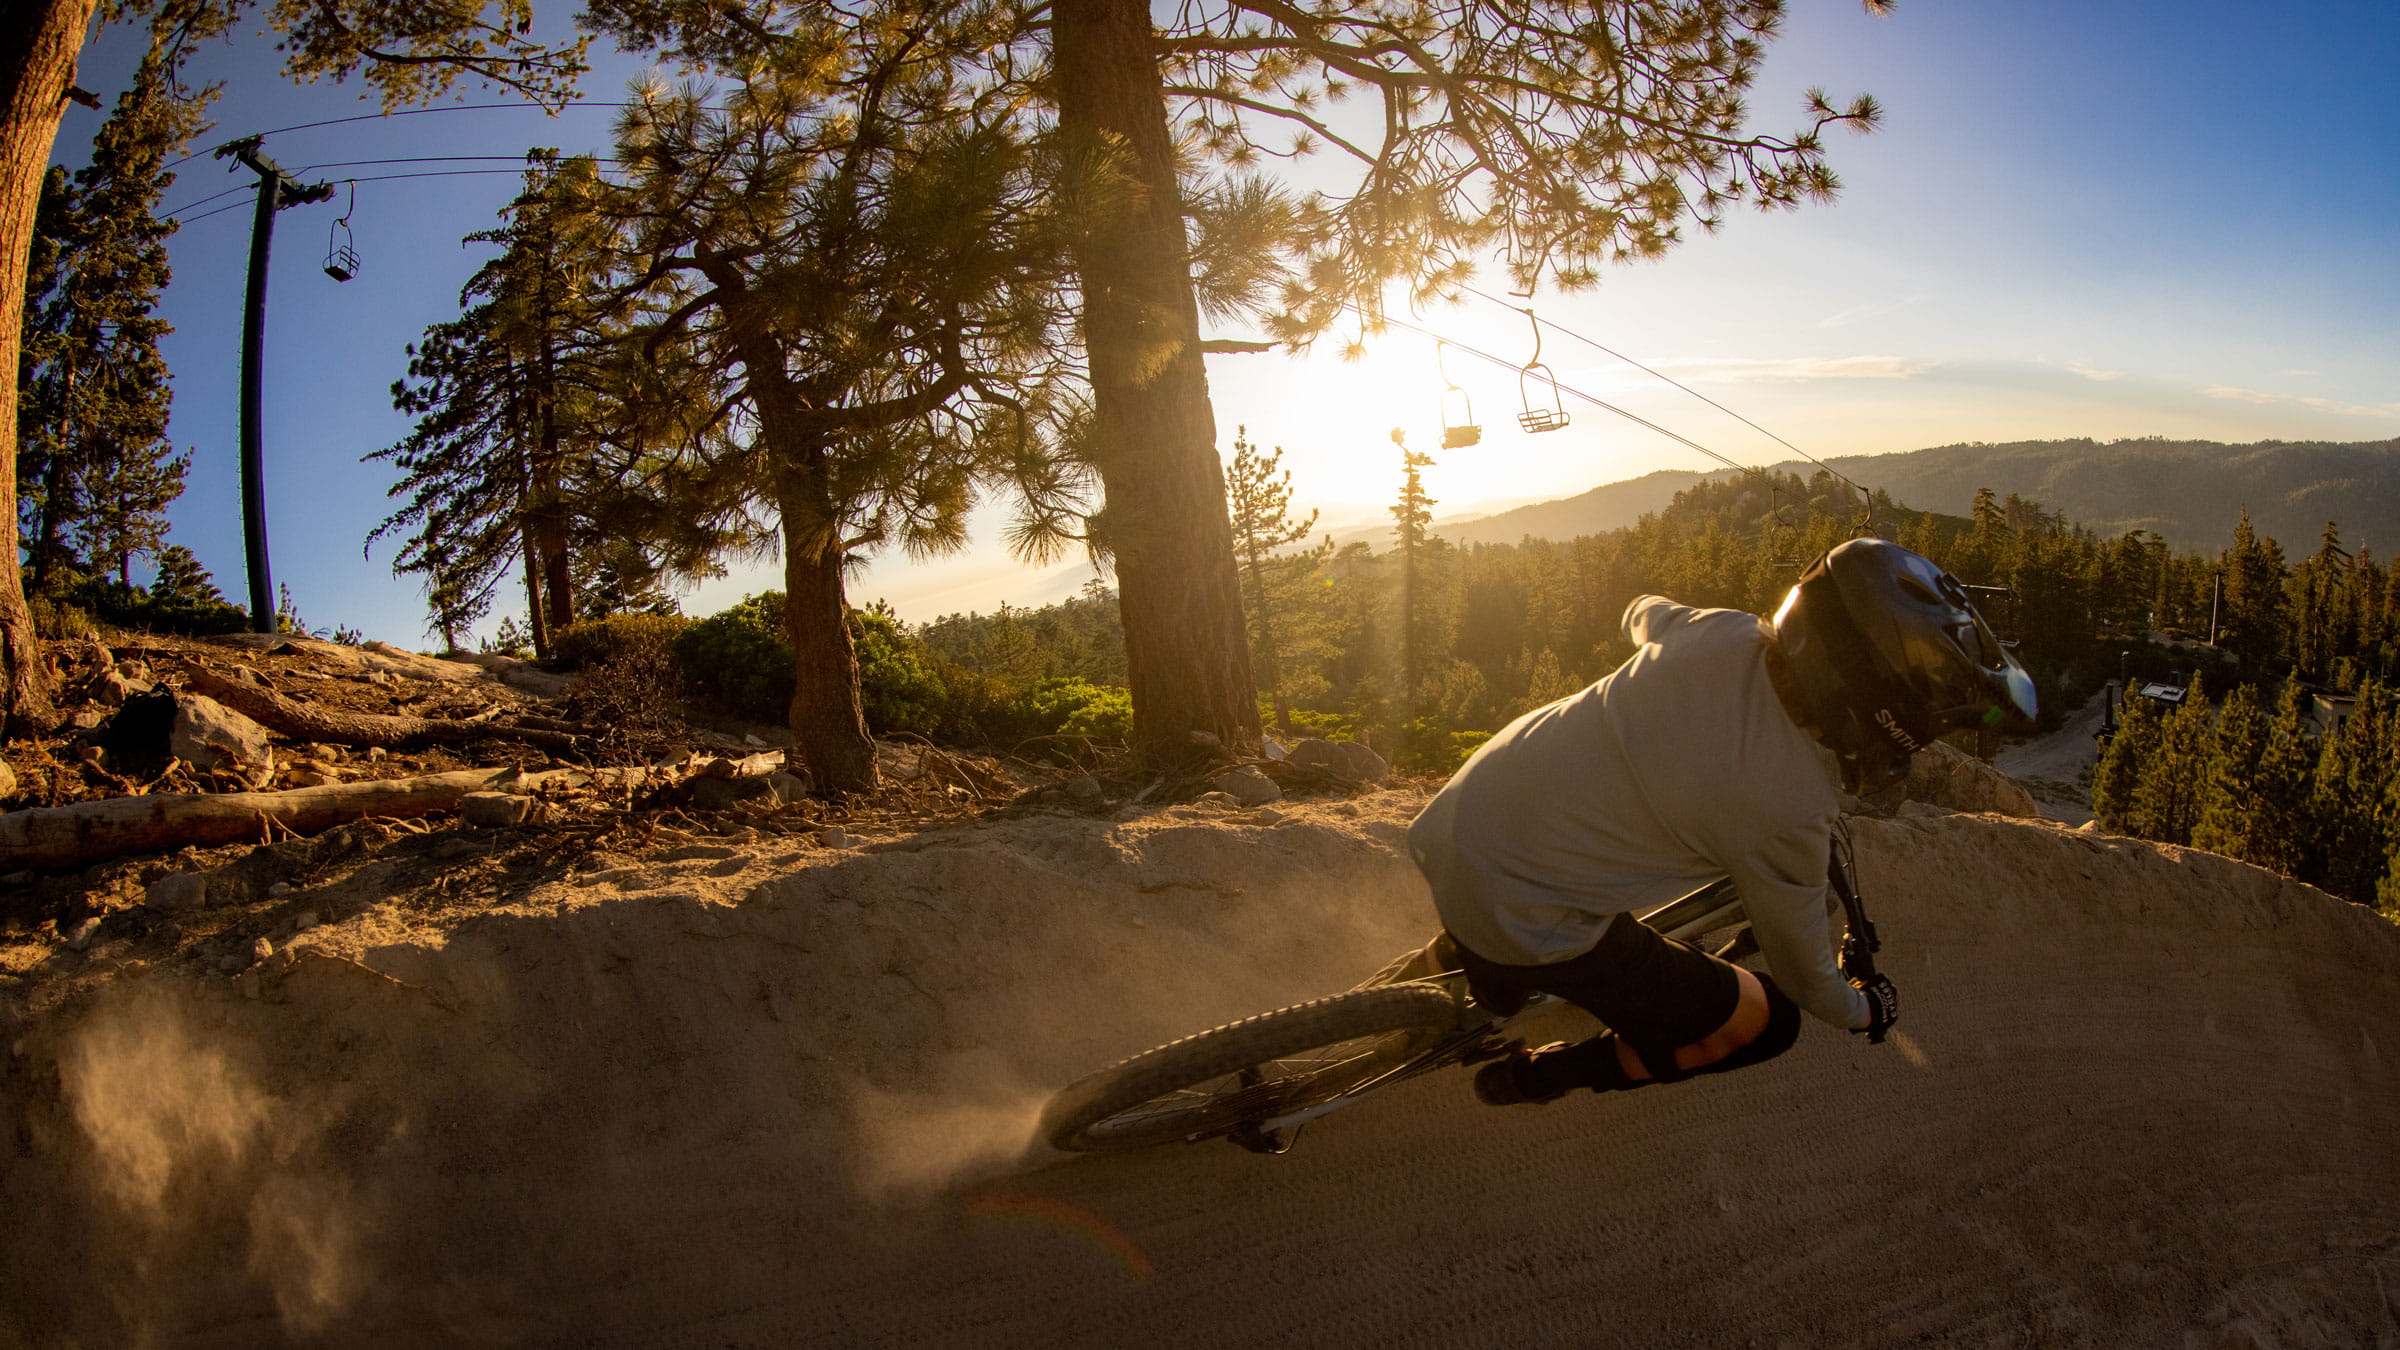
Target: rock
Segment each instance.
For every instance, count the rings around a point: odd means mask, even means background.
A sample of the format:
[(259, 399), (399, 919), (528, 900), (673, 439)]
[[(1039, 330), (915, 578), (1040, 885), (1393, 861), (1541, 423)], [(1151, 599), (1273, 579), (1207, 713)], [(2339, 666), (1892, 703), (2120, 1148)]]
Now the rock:
[(0, 759), (0, 796), (5, 796), (15, 792), (17, 784), (17, 775), (4, 759)]
[(765, 781), (779, 804), (789, 805), (806, 799), (808, 795), (808, 784), (806, 780), (788, 772), (778, 772), (765, 777)]
[(253, 964), (269, 959), (275, 952), (274, 944), (265, 936), (255, 938), (251, 946), (251, 960)]
[(1245, 765), (1228, 771), (1212, 780), (1212, 786), (1219, 791), (1230, 795), (1243, 807), (1254, 807), (1280, 799), (1283, 791), (1257, 767)]
[(295, 933), (305, 932), (318, 926), (321, 922), (320, 918), (314, 911), (308, 911), (295, 916), (292, 921), (292, 926)]
[(2026, 819), (2039, 818), (2040, 810), (2029, 792), (1990, 764), (1938, 741), (1924, 748), (1913, 758), (1904, 791), (1907, 799), (1954, 812), (1991, 813)]
[(1222, 791), (1211, 791), (1200, 795), (1193, 800), (1194, 806), (1204, 806), (1222, 809), (1237, 809), (1243, 804), (1230, 793)]
[(87, 916), (71, 926), (63, 932), (64, 944), (71, 950), (79, 952), (86, 950), (96, 936), (102, 924), (101, 916)]
[(300, 760), (291, 766), (289, 776), (295, 786), (310, 787), (343, 781), (343, 776), (337, 769), (319, 760)]
[(146, 887), (144, 901), (149, 908), (167, 912), (186, 911), (201, 908), (206, 904), (208, 891), (207, 878), (201, 873), (179, 872), (163, 876), (153, 881)]
[(689, 804), (695, 809), (714, 811), (732, 809), (746, 802), (777, 799), (777, 793), (765, 777), (728, 777), (704, 776), (693, 781), (690, 786)]
[(147, 687), (153, 680), (153, 674), (145, 662), (138, 660), (127, 660), (116, 666), (116, 672), (129, 683)]
[(461, 798), (458, 809), (461, 819), (470, 827), (485, 828), (510, 826), (524, 823), (535, 804), (530, 798), (503, 792), (472, 792)]
[(92, 765), (95, 769), (105, 767), (106, 751), (102, 746), (88, 745), (79, 748), (76, 752), (76, 761)]
[(267, 888), (267, 893), (270, 898), (279, 898), (291, 894), (295, 889), (290, 882), (283, 881), (276, 881)]
[(1105, 793), (1104, 785), (1094, 776), (1086, 774), (1067, 781), (1060, 785), (1067, 796), (1079, 802), (1088, 804), (1098, 801)]
[(1389, 764), (1371, 748), (1354, 741), (1331, 741), (1310, 737), (1291, 748), (1287, 761), (1296, 768), (1312, 771), (1341, 785), (1361, 785), (1382, 782), (1390, 773)]
[(131, 696), (107, 724), (92, 739), (107, 750), (112, 761), (122, 765), (138, 766), (145, 776), (164, 766), (170, 752), (171, 733), (178, 716), (178, 702), (174, 693), (164, 690)]
[(121, 706), (135, 690), (132, 683), (118, 670), (112, 669), (102, 673), (91, 688), (91, 696), (100, 703), (110, 706)]
[(93, 730), (109, 720), (109, 714), (101, 708), (88, 708), (76, 709), (68, 718), (68, 725), (76, 731)]
[(818, 842), (827, 848), (849, 848), (856, 842), (839, 826), (822, 829), (817, 834)]
[(1272, 808), (1263, 806), (1237, 817), (1240, 823), (1261, 826), (1271, 826), (1281, 823), (1286, 817), (1283, 813)]
[(745, 744), (749, 746), (763, 748), (767, 746), (768, 742), (754, 734), (745, 732), (742, 739)]
[(251, 719), (225, 707), (204, 695), (186, 694), (175, 697), (175, 713), (168, 740), (169, 753), (200, 770), (238, 766), (255, 774), (272, 766), (267, 730)]

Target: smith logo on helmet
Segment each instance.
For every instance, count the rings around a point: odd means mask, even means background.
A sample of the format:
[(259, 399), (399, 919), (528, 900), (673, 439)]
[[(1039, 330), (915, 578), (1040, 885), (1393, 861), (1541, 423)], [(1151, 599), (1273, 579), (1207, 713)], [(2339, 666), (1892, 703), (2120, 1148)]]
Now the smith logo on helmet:
[(1892, 740), (1911, 754), (1922, 748), (1920, 742), (1901, 726), (1888, 708), (1877, 709), (1876, 722)]

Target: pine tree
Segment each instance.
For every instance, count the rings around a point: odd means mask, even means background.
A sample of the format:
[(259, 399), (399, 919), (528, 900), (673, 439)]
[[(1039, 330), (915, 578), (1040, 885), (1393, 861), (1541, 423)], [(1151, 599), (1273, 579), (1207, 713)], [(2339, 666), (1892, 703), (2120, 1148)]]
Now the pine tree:
[(210, 91), (186, 99), (172, 92), (164, 55), (154, 46), (96, 136), (89, 162), (70, 178), (55, 169), (45, 183), (24, 317), (18, 409), (18, 500), (36, 589), (54, 584), (62, 567), (115, 576), (129, 587), (131, 561), (163, 544), (166, 508), (181, 492), (189, 456), (175, 454), (165, 437), (172, 392), (158, 342), (172, 330), (152, 312), (170, 276), (165, 241), (177, 227), (154, 217), (160, 193), (176, 179), (164, 162), (180, 154), (200, 128)]
[(2261, 762), (2269, 741), (2269, 722), (2250, 685), (2236, 686), (2219, 709), (2215, 739), (2206, 769), (2197, 819), (2191, 834), (2192, 846), (2247, 861), (2256, 861)]
[[(408, 438), (367, 457), (391, 461), (405, 473), (390, 494), (409, 498), (370, 535), (369, 542), (409, 528), (393, 570), (423, 575), (437, 626), (461, 627), (486, 610), (510, 567), (520, 567), (527, 589), (527, 627), (538, 655), (548, 657), (554, 635), (575, 620), (574, 531), (593, 509), (581, 498), (597, 484), (614, 482), (627, 465), (601, 463), (602, 445), (611, 436), (602, 368), (625, 324), (597, 295), (593, 268), (607, 258), (609, 228), (588, 209), (596, 170), (588, 157), (560, 162), (552, 151), (529, 151), (525, 185), (496, 229), (470, 234), (465, 242), (502, 246), (460, 291), (461, 317), (432, 325), (410, 349), (407, 377), (392, 386), (394, 407), (417, 418)], [(696, 572), (699, 561), (680, 555), (661, 570)]]
[(1399, 616), (1398, 720), (1404, 729), (1422, 715), (1421, 694), (1423, 662), (1433, 649), (1423, 639), (1429, 607), (1422, 601), (1423, 580), (1429, 568), (1431, 508), (1436, 502), (1425, 492), (1420, 471), (1435, 464), (1431, 456), (1406, 448), (1402, 433), (1395, 429), (1391, 438), (1402, 450), (1404, 475), (1399, 500), (1389, 509), (1394, 518), (1395, 549), (1400, 559), (1398, 604)]
[(1237, 429), (1234, 458), (1227, 471), (1227, 491), (1237, 556), (1240, 562), (1253, 656), (1257, 664), (1257, 682), (1269, 698), (1278, 730), (1291, 733), (1291, 680), (1295, 673), (1312, 665), (1325, 645), (1320, 628), (1306, 621), (1304, 606), (1312, 573), (1331, 553), (1330, 541), (1316, 547), (1294, 550), (1290, 546), (1305, 541), (1319, 517), (1315, 510), (1300, 520), (1290, 516), (1290, 474), (1280, 469), (1282, 447), (1264, 453), (1246, 439), (1246, 427)]
[(2400, 756), (2400, 728), (2395, 727), (2394, 695), (2378, 684), (2366, 685), (2339, 727), (2323, 735), (2310, 793), (2310, 818), (2318, 836), (2321, 871), (2314, 878), (2329, 892), (2362, 903), (2372, 903), (2393, 844), (2393, 821), (2387, 805), (2396, 756)]
[(2211, 707), (2196, 680), (2182, 703), (2159, 720), (2157, 738), (2139, 767), (2134, 787), (2136, 833), (2145, 838), (2180, 845), (2188, 844), (2198, 818), (2212, 758), (2213, 727)]
[(2222, 555), (2224, 634), (2220, 643), (2240, 656), (2247, 671), (2270, 672), (2285, 649), (2284, 599), (2285, 570), (2282, 549), (2274, 540), (2257, 537), (2245, 506), (2240, 513), (2232, 546)]
[(2151, 701), (2128, 693), (2121, 703), (2117, 727), (2093, 769), (2091, 795), (2094, 812), (2102, 827), (2118, 835), (2143, 836), (2146, 823), (2139, 790), (2144, 765), (2152, 759), (2161, 734), (2160, 719)]
[(2313, 771), (2318, 752), (2308, 727), (2306, 696), (2297, 682), (2286, 683), (2269, 726), (2256, 777), (2248, 861), (2294, 877), (2309, 877), (2320, 851), (2317, 824), (2311, 809)]
[[(875, 785), (875, 752), (860, 709), (856, 652), (845, 616), (844, 567), (891, 544), (921, 556), (963, 546), (967, 513), (983, 490), (1005, 489), (1021, 506), (1009, 539), (1022, 557), (1048, 557), (1078, 533), (1083, 467), (1075, 455), (1085, 427), (1060, 297), (1071, 230), (1049, 148), (981, 115), (970, 92), (920, 45), (944, 46), (944, 20), (925, 30), (881, 36), (851, 56), (862, 73), (847, 85), (820, 86), (807, 71), (754, 70), (718, 109), (693, 94), (644, 89), (624, 122), (618, 149), (627, 177), (602, 206), (625, 224), (624, 293), (644, 311), (623, 345), (635, 436), (664, 462), (652, 479), (650, 520), (722, 520), (730, 527), (761, 511), (778, 531), (785, 566), (785, 615), (797, 669), (790, 724), (815, 783), (838, 792)], [(1094, 531), (1121, 562), (1140, 530), (1112, 515)]]

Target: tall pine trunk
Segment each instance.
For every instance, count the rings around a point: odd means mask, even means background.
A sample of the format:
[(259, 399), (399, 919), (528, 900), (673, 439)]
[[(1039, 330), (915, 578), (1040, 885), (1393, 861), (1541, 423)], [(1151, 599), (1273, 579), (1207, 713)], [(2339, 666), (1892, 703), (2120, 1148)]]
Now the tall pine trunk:
[[(18, 515), (15, 462), (17, 448), (18, 384), (27, 270), (41, 184), (95, 0), (15, 0), (0, 8), (0, 516), (14, 532)], [(0, 719), (9, 735), (54, 725), (57, 715), (50, 698), (52, 683), (25, 597), (17, 547), (0, 548)]]
[(795, 657), (795, 687), (787, 720), (816, 792), (871, 791), (878, 783), (874, 744), (863, 718), (855, 647), (847, 622), (838, 532), (827, 508), (821, 451), (810, 464), (779, 476), (776, 496), (784, 544), (785, 626)]
[(1173, 153), (1148, 6), (1143, 0), (1058, 0), (1053, 9), (1054, 58), (1062, 127), (1081, 147), (1118, 150), (1141, 190), (1139, 202), (1121, 215), (1095, 222), (1077, 247), (1107, 526), (1120, 592), (1137, 751), (1151, 764), (1171, 763), (1191, 756), (1190, 732), (1206, 732), (1237, 751), (1258, 746), (1260, 731), (1223, 480), (1205, 375)]

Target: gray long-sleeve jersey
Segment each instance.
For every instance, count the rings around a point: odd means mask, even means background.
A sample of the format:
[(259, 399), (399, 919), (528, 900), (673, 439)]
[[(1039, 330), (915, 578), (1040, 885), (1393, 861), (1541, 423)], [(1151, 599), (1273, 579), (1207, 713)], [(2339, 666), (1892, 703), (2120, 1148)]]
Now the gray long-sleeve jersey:
[(1624, 665), (1591, 687), (1516, 719), (1473, 755), (1412, 823), (1407, 840), (1446, 928), (1475, 952), (1501, 964), (1545, 965), (1588, 952), (1617, 913), (1650, 909), (1727, 875), (1738, 885), (1768, 967), (1788, 995), (1815, 1016), (1840, 1027), (1864, 1025), (1868, 1006), (1838, 971), (1826, 914), (1826, 864), (1839, 798), (1831, 757), (1787, 715), (1771, 684), (1763, 657), (1771, 632), (1759, 617), (1735, 610), (1696, 610), (1650, 595), (1629, 606), (1624, 629), (1638, 650)]

